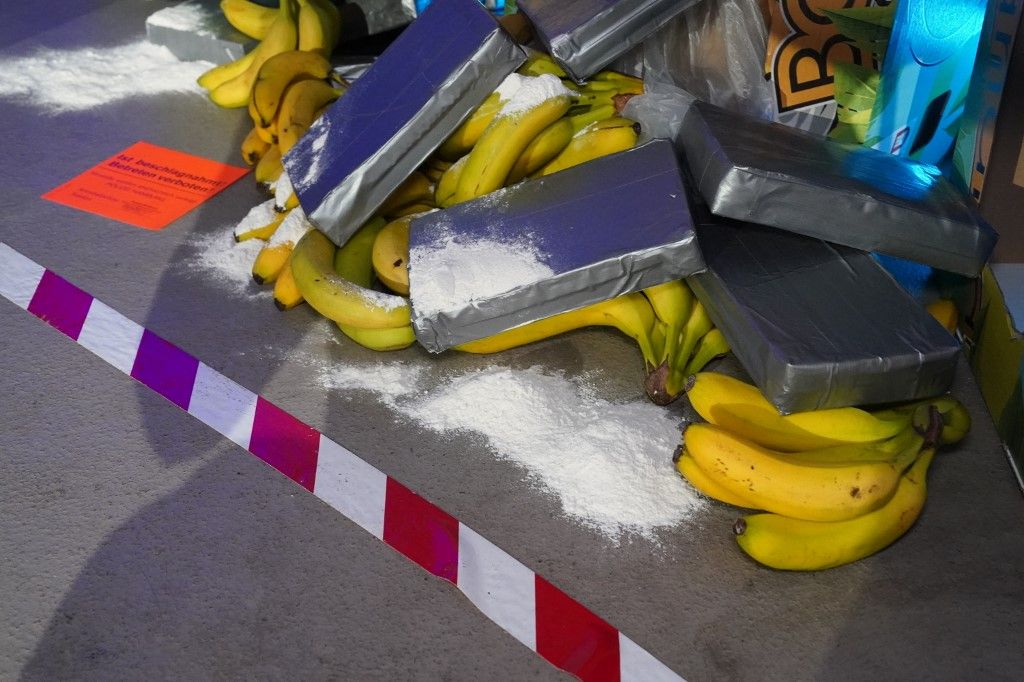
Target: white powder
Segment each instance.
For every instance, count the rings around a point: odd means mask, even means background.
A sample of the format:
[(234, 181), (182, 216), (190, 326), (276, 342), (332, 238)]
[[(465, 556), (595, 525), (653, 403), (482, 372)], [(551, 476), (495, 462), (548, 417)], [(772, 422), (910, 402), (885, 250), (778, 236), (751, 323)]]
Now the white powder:
[(209, 277), (235, 294), (271, 296), (273, 291), (269, 288), (260, 288), (255, 285), (252, 276), (252, 265), (258, 253), (266, 244), (261, 240), (253, 239), (238, 243), (234, 241), (231, 228), (225, 227), (211, 234), (194, 236), (188, 244), (195, 250), (192, 255), (178, 261), (187, 271), (202, 274)]
[(541, 253), (533, 243), (526, 239), (503, 241), (487, 238), (476, 238), (459, 242), (452, 233), (442, 233), (434, 243), (415, 247), (411, 250), (409, 266), (411, 299), (418, 314), (428, 316), (466, 306), (472, 302), (489, 298), (538, 281), (553, 275), (553, 270), (543, 261)]
[(301, 206), (297, 206), (289, 211), (287, 215), (267, 242), (269, 246), (274, 246), (290, 242), (294, 245), (312, 228)]
[(561, 81), (558, 77), (552, 74), (544, 74), (534, 77), (514, 75), (518, 77), (516, 81), (510, 81), (508, 77), (498, 89), (500, 100), (507, 100), (499, 112), (500, 117), (509, 116), (526, 111), (550, 99), (560, 95), (568, 96), (573, 94)]
[(143, 40), (135, 43), (102, 49), (89, 48), (74, 50), (41, 49), (26, 57), (0, 59), (0, 97), (25, 99), (54, 113), (83, 110), (128, 98), (175, 91), (203, 94), (195, 79), (214, 65), (205, 61), (181, 62), (166, 48)]
[(177, 5), (161, 9), (150, 15), (146, 20), (146, 24), (191, 33), (203, 36), (215, 36), (214, 32), (208, 28), (210, 20), (218, 15), (215, 9), (204, 7), (200, 2), (184, 2)]
[(701, 497), (680, 478), (670, 460), (680, 440), (680, 428), (665, 410), (645, 401), (616, 405), (597, 396), (593, 386), (533, 367), (526, 370), (494, 367), (456, 377), (431, 392), (423, 392), (422, 370), (415, 365), (382, 363), (363, 368), (347, 367), (333, 368), (320, 377), (324, 386), (337, 390), (372, 390), (382, 397), (382, 401), (423, 426), (441, 433), (467, 432), (482, 435), (497, 457), (514, 462), (526, 469), (530, 480), (557, 497), (566, 515), (616, 541), (635, 535), (657, 543), (657, 531), (683, 522), (704, 504)]
[(328, 117), (324, 115), (315, 120), (305, 134), (310, 137), (310, 152), (307, 158), (302, 160), (306, 170), (301, 177), (293, 183), (301, 190), (308, 189), (319, 177), (325, 162), (325, 152), (323, 151), (330, 133), (330, 125)]
[(271, 199), (253, 207), (234, 228), (233, 233), (236, 237), (252, 230), (266, 225), (272, 222), (278, 215), (275, 209), (275, 200)]
[(273, 187), (275, 196), (274, 199), (276, 206), (283, 210), (287, 202), (294, 192), (290, 178), (286, 171), (282, 171), (279, 176)]

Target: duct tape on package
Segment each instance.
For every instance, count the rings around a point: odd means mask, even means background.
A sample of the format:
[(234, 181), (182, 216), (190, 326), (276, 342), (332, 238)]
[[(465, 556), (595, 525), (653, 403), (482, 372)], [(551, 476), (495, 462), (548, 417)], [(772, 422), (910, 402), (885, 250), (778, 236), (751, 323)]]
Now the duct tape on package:
[(525, 60), (525, 53), (476, 0), (437, 0), (403, 32), (344, 95), (336, 101), (284, 157), (284, 165), (299, 200), (309, 219), (337, 244), (343, 244), (374, 212), (389, 194), (447, 138), (467, 115)]

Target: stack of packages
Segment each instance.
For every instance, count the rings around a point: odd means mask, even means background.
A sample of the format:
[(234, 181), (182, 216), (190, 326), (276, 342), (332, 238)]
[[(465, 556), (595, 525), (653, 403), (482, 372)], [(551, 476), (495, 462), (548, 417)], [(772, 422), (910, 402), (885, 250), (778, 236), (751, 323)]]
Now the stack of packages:
[[(969, 422), (961, 405), (948, 396), (959, 356), (957, 337), (898, 283), (876, 260), (880, 253), (970, 278), (980, 274), (997, 236), (935, 166), (752, 117), (760, 110), (748, 102), (725, 109), (660, 86), (666, 59), (652, 60), (671, 21), (700, 0), (519, 0), (520, 23), (501, 25), (477, 0), (435, 0), (283, 155), (284, 180), (309, 228), (293, 247), (290, 269), (302, 298), (363, 346), (386, 351), (418, 343), (430, 351), (494, 352), (587, 325), (613, 326), (636, 340), (645, 358), (647, 394), (663, 405), (685, 392), (705, 424), (685, 436), (676, 466), (692, 484), (715, 498), (767, 512), (736, 524), (742, 548), (763, 563), (783, 568), (822, 568), (848, 562), (879, 550), (907, 530), (923, 503), (923, 475), (936, 445), (961, 439)], [(754, 385), (701, 371), (709, 361), (731, 350)], [(627, 73), (640, 53), (644, 80)]]

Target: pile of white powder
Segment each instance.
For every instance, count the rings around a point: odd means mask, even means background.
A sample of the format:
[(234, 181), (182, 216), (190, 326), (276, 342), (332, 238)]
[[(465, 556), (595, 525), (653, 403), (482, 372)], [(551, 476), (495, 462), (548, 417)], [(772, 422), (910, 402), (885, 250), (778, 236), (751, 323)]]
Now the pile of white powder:
[(562, 95), (569, 96), (573, 94), (561, 81), (557, 76), (550, 74), (544, 74), (533, 77), (512, 73), (498, 86), (499, 101), (504, 102), (498, 116), (508, 116), (524, 112), (554, 97)]
[(471, 433), (483, 436), (496, 456), (524, 467), (528, 480), (557, 497), (565, 514), (616, 542), (633, 535), (657, 542), (657, 529), (669, 528), (687, 520), (704, 502), (677, 474), (670, 460), (680, 440), (680, 425), (665, 410), (645, 401), (618, 405), (598, 397), (592, 385), (535, 367), (524, 370), (494, 367), (452, 378), (429, 392), (423, 390), (424, 368), (404, 363), (381, 363), (363, 367), (333, 367), (323, 372), (321, 379), (324, 387), (341, 392), (373, 391), (383, 403), (422, 426), (441, 433)]
[(170, 92), (204, 93), (195, 80), (213, 65), (204, 61), (184, 62), (177, 59), (167, 48), (143, 40), (135, 43), (105, 48), (86, 48), (75, 50), (40, 49), (28, 56), (0, 59), (0, 97), (22, 99), (53, 113), (83, 110), (128, 98)]

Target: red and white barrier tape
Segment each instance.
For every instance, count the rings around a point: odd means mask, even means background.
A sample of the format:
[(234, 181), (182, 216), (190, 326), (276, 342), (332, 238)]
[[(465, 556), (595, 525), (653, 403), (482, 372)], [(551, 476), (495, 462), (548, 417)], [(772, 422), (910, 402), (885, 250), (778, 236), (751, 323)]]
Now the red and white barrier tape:
[(358, 525), (429, 572), (454, 584), (490, 619), (554, 665), (584, 680), (655, 682), (682, 678), (615, 628), (517, 560), (443, 510), (272, 403), (227, 378), (184, 351), (127, 318), (84, 291), (0, 242), (0, 295), (44, 321), (281, 472)]

